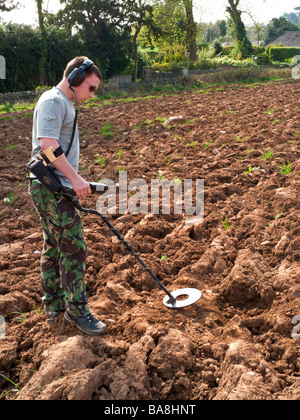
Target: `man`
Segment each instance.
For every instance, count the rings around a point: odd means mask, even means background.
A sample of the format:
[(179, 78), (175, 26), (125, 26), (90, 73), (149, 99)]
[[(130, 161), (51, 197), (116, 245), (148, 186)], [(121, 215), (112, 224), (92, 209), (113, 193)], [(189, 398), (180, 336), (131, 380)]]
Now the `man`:
[[(45, 294), (43, 299), (48, 322), (51, 322), (64, 311), (66, 321), (73, 323), (82, 331), (88, 334), (98, 335), (104, 333), (107, 326), (93, 316), (89, 308), (85, 282), (86, 248), (81, 217), (71, 202), (57, 193), (52, 193), (31, 175), (29, 191), (34, 205), (40, 217), (44, 240), (44, 245), (41, 260), (41, 283)], [(90, 184), (78, 174), (79, 154), (79, 135), (77, 125), (73, 141), (71, 142), (75, 113), (72, 101), (79, 103), (93, 97), (102, 79), (101, 71), (86, 57), (76, 57), (66, 67), (62, 81), (55, 87), (43, 94), (36, 105), (33, 119), (32, 152), (32, 157), (52, 146), (56, 152), (60, 148), (62, 154), (53, 162), (55, 173), (63, 185), (74, 190), (78, 198), (91, 194)], [(71, 148), (66, 156), (69, 147), (71, 143)]]

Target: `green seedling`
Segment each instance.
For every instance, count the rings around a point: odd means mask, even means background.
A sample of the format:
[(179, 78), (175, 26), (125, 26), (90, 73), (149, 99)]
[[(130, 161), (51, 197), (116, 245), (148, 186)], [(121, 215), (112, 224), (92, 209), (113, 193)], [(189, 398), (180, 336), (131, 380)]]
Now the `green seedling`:
[(174, 185), (177, 186), (182, 184), (182, 180), (179, 178), (176, 177), (172, 180), (174, 181)]
[(166, 120), (166, 118), (162, 117), (156, 117), (156, 119), (155, 120), (159, 122), (164, 123)]
[(160, 183), (162, 181), (166, 178), (164, 176), (159, 173), (157, 175)]
[(229, 223), (225, 215), (222, 221), (223, 225), (223, 226), (225, 230), (228, 230), (231, 225)]
[(112, 139), (113, 138), (113, 134), (111, 130), (111, 125), (110, 123), (106, 123), (102, 128), (100, 132), (101, 135), (104, 135), (110, 139)]
[(273, 151), (266, 151), (264, 155), (262, 155), (262, 159), (265, 160), (269, 159), (273, 157), (274, 153)]
[(14, 321), (18, 321), (18, 322), (22, 323), (26, 321), (26, 315), (19, 307), (15, 306), (14, 307), (18, 310), (13, 312), (12, 312), (5, 315), (5, 318), (11, 315), (18, 315), (15, 319), (14, 317)]
[(9, 150), (11, 154), (14, 154), (15, 148), (18, 146), (13, 144), (11, 145), (9, 145), (4, 148), (7, 150)]
[(284, 122), (284, 119), (276, 119), (270, 123), (272, 124), (270, 125), (280, 124)]
[(133, 127), (133, 130), (138, 130), (142, 127), (142, 123), (139, 124)]
[(253, 173), (251, 172), (256, 171), (260, 169), (260, 167), (255, 167), (249, 166), (248, 170), (247, 170), (243, 173)]
[(120, 148), (119, 151), (118, 150), (117, 154), (119, 161), (122, 157), (124, 153), (123, 152)]
[(283, 175), (287, 175), (291, 173), (292, 173), (292, 168), (290, 163), (288, 161), (288, 164), (284, 163), (280, 165), (280, 171)]
[(8, 196), (3, 199), (4, 203), (8, 205), (10, 205), (14, 199), (15, 195), (14, 193), (10, 193)]
[(198, 148), (198, 141), (192, 141), (192, 142), (187, 144), (188, 147), (191, 147)]
[(99, 156), (95, 155), (96, 163), (97, 164), (101, 166), (103, 166), (105, 164), (106, 160), (106, 158), (102, 156)]
[(0, 374), (0, 376), (1, 376), (7, 381), (11, 383), (14, 387), (14, 389), (12, 389), (5, 393), (0, 396), (0, 400), (4, 398), (7, 395), (12, 392), (16, 392), (16, 393), (21, 391), (21, 390), (20, 386), (4, 375), (2, 374)]
[(200, 344), (198, 340), (194, 343), (193, 349), (196, 350), (200, 347)]

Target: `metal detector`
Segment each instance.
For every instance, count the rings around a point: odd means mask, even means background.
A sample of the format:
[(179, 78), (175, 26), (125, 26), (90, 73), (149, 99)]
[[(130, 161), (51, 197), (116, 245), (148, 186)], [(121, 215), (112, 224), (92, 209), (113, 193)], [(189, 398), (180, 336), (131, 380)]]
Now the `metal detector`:
[[(164, 299), (163, 302), (166, 307), (173, 309), (177, 309), (189, 306), (197, 302), (201, 297), (201, 293), (199, 290), (192, 288), (188, 288), (177, 290), (171, 293), (161, 282), (149, 267), (144, 262), (138, 254), (134, 250), (130, 244), (126, 241), (118, 231), (103, 214), (96, 210), (83, 208), (80, 204), (76, 195), (72, 195), (70, 191), (66, 189), (62, 186), (61, 190), (64, 196), (69, 199), (78, 210), (86, 214), (94, 214), (100, 217), (106, 225), (117, 237), (124, 246), (128, 253), (136, 258), (142, 269), (149, 273), (152, 278), (167, 295)], [(105, 191), (109, 188), (107, 185), (99, 183), (90, 183), (91, 187), (93, 193), (100, 193)], [(184, 297), (184, 299), (178, 299)]]

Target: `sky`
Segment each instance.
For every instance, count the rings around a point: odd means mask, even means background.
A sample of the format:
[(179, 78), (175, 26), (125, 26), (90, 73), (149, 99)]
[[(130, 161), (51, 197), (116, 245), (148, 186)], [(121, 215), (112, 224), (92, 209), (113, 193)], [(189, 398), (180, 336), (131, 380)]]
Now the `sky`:
[[(241, 9), (245, 9), (248, 7), (256, 22), (268, 24), (272, 18), (281, 16), (285, 13), (291, 13), (295, 7), (300, 7), (300, 0), (288, 0), (284, 1), (280, 0), (241, 0)], [(225, 10), (228, 3), (228, 0), (194, 0), (195, 10), (195, 17), (198, 22), (215, 22), (216, 20), (226, 18)], [(36, 4), (35, 0), (18, 0), (22, 5), (21, 9), (9, 12), (10, 13), (1, 13), (1, 18), (6, 22), (10, 22), (22, 24), (37, 25), (37, 19)], [(57, 12), (61, 7), (60, 0), (44, 0), (44, 8), (48, 8), (49, 12)], [(246, 24), (251, 24), (252, 22), (248, 15), (244, 14), (243, 19)]]

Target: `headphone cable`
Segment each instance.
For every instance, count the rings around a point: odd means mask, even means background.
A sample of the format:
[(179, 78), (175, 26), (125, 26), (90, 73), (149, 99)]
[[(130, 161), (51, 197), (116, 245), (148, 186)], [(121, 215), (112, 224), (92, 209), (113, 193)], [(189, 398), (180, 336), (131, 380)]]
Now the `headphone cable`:
[(76, 126), (77, 122), (78, 110), (78, 105), (77, 96), (75, 90), (71, 87), (73, 86), (69, 85), (69, 89), (72, 90), (73, 94), (74, 94), (76, 107), (75, 112), (75, 116), (73, 126), (71, 141), (68, 148), (67, 152), (65, 154), (66, 158), (71, 150), (75, 135)]

